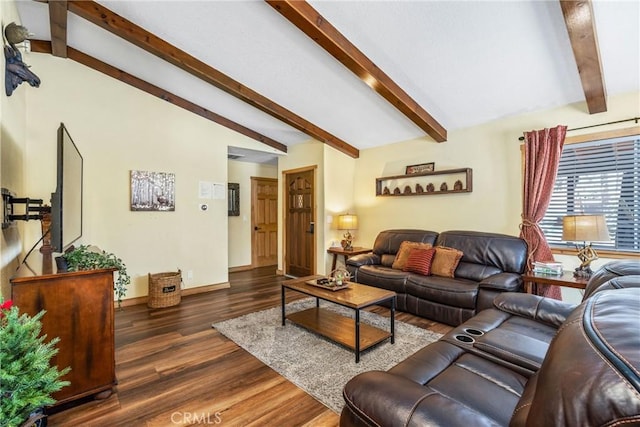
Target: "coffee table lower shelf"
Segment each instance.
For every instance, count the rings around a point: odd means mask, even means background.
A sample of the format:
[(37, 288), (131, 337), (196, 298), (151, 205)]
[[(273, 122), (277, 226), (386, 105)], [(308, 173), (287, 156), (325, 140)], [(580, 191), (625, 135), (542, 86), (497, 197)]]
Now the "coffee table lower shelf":
[[(325, 337), (352, 350), (357, 350), (355, 345), (356, 339), (356, 335), (355, 320), (341, 315), (328, 310), (317, 307), (312, 308), (286, 315), (287, 319), (307, 329)], [(383, 341), (391, 336), (390, 332), (362, 323), (360, 325), (359, 340), (360, 342), (359, 351), (365, 350)]]

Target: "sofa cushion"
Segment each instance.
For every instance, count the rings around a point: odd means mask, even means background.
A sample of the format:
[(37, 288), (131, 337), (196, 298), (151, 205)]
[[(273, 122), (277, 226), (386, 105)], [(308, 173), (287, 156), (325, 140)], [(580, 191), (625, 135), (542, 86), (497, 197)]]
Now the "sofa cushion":
[(472, 280), (479, 281), (499, 272), (510, 272), (522, 274), (526, 270), (527, 252), (527, 245), (525, 241), (517, 237), (500, 234), (471, 231), (447, 231), (439, 234), (436, 246), (442, 246), (454, 248), (464, 252), (460, 263), (479, 264), (480, 268), (474, 269), (467, 267), (458, 269), (455, 276)]
[(430, 301), (450, 306), (471, 309), (475, 309), (476, 299), (478, 292), (478, 283), (470, 280), (449, 278), (434, 276), (424, 276), (410, 273), (407, 278), (405, 288), (407, 293), (421, 299)]
[(372, 249), (373, 253), (380, 256), (382, 265), (386, 267), (391, 267), (402, 242), (407, 241), (435, 244), (438, 233), (432, 231), (411, 229), (396, 229), (381, 231), (377, 236)]
[(359, 268), (357, 276), (358, 283), (362, 283), (367, 285), (389, 290), (399, 293), (405, 293), (405, 286), (406, 278), (410, 273), (405, 272), (387, 267), (368, 265), (366, 265)]
[(429, 243), (424, 243), (408, 241), (401, 242), (401, 244), (391, 267), (395, 269), (403, 270), (405, 266), (412, 249), (430, 249), (433, 245)]
[(462, 251), (452, 248), (438, 246), (431, 266), (431, 274), (444, 277), (455, 277), (455, 272), (459, 262), (463, 255)]
[(403, 270), (404, 271), (412, 272), (424, 275), (429, 275), (430, 273), (432, 261), (434, 257), (435, 253), (435, 248), (422, 249), (418, 248), (415, 248), (411, 250)]

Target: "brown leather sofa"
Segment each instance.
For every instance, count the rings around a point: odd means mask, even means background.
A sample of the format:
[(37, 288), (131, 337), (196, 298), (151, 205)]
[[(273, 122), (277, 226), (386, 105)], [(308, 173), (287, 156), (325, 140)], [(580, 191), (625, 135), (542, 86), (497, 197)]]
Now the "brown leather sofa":
[[(524, 240), (516, 237), (499, 234), (470, 231), (448, 231), (437, 233), (432, 231), (400, 229), (381, 231), (375, 241), (372, 253), (353, 256), (347, 260), (347, 268), (351, 274), (352, 281), (391, 290), (397, 293), (397, 309), (451, 325), (458, 325), (484, 309), (492, 307), (493, 299), (502, 292), (520, 292), (523, 286), (521, 275), (526, 268), (527, 246)], [(453, 248), (462, 251), (463, 255), (452, 278), (432, 275), (426, 276), (391, 268), (402, 241), (418, 242)]]
[(605, 266), (594, 274), (586, 288), (584, 301), (578, 306), (527, 294), (505, 293), (496, 298), (495, 308), (486, 310), (453, 330), (437, 342), (427, 346), (386, 372), (373, 371), (360, 374), (348, 382), (344, 389), (345, 406), (340, 419), (341, 426), (390, 426), (394, 425), (473, 426), (483, 425), (538, 426), (640, 425), (640, 262), (616, 261)]

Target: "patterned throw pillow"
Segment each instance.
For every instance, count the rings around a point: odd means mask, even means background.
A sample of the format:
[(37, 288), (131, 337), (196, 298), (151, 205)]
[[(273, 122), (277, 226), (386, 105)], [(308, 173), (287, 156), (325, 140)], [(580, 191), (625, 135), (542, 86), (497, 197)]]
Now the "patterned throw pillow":
[(410, 252), (405, 265), (402, 271), (407, 271), (416, 273), (424, 275), (429, 275), (433, 259), (436, 251), (435, 248), (423, 249), (417, 248), (413, 248)]
[(444, 277), (453, 277), (456, 269), (463, 255), (463, 252), (453, 248), (443, 247), (437, 246), (435, 249), (435, 255), (431, 267), (431, 274)]
[(408, 257), (412, 249), (416, 248), (423, 249), (428, 249), (433, 246), (429, 243), (424, 243), (408, 241), (403, 241), (400, 246), (392, 266), (393, 269), (403, 270), (405, 266)]

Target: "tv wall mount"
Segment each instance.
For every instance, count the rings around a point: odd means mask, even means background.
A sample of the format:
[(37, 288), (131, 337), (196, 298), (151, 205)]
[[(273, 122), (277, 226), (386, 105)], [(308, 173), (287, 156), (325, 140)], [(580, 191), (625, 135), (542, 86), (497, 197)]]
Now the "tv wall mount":
[[(13, 222), (17, 220), (29, 221), (30, 220), (42, 220), (45, 213), (51, 213), (51, 207), (43, 204), (43, 199), (21, 198), (14, 197), (8, 189), (2, 187), (1, 192), (3, 205), (2, 226), (2, 230), (10, 227)], [(16, 213), (16, 206), (23, 206), (22, 213)]]

